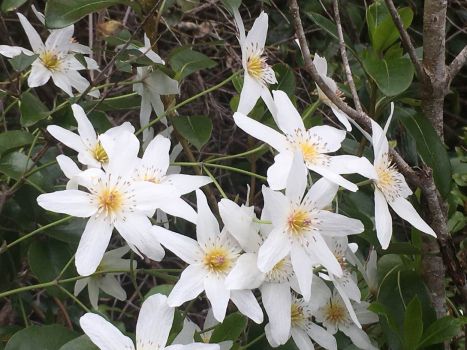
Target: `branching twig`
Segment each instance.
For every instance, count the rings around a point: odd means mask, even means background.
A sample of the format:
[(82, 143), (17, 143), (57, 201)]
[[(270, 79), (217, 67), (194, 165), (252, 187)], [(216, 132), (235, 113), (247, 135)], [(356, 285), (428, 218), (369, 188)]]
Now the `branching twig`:
[(460, 71), (467, 61), (467, 44), (461, 51), (454, 59), (451, 63), (447, 68), (446, 86), (446, 90), (448, 90), (451, 82), (454, 78), (456, 74)]

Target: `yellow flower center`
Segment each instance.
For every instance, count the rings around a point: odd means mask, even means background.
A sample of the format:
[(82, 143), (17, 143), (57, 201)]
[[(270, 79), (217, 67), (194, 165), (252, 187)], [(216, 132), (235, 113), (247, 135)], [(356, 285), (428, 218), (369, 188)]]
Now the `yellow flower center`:
[(111, 188), (105, 188), (98, 194), (98, 204), (99, 212), (103, 212), (107, 216), (115, 213), (120, 210), (122, 206), (123, 200), (122, 194), (117, 189)]
[(325, 313), (325, 317), (328, 322), (335, 324), (345, 321), (346, 317), (347, 317), (347, 313), (342, 304), (338, 303), (329, 303), (326, 307)]
[(319, 154), (319, 153), (314, 145), (308, 142), (301, 142), (300, 144), (299, 142), (299, 147), (302, 153), (304, 161), (308, 163), (309, 162), (313, 162), (315, 159)]
[(216, 273), (225, 273), (229, 271), (232, 265), (232, 260), (229, 253), (225, 248), (219, 247), (213, 247), (208, 250), (205, 254), (203, 261), (204, 266), (210, 271)]
[(40, 55), (40, 59), (45, 67), (50, 70), (58, 70), (60, 66), (60, 61), (58, 55), (51, 51), (45, 51)]
[(306, 231), (311, 227), (312, 221), (308, 212), (302, 209), (295, 209), (289, 216), (287, 221), (288, 231), (295, 235), (299, 235)]
[(256, 55), (251, 55), (247, 60), (247, 70), (249, 75), (256, 79), (261, 79), (263, 75), (263, 71), (265, 64), (265, 59), (260, 56), (261, 55), (254, 54)]
[(104, 164), (108, 162), (108, 156), (105, 150), (100, 142), (99, 141), (92, 151), (92, 153), (95, 159), (102, 164)]
[(292, 303), (291, 306), (291, 322), (292, 326), (300, 326), (305, 320), (305, 315), (303, 309), (300, 305), (296, 303)]
[(377, 174), (378, 178), (377, 182), (379, 187), (383, 189), (385, 188), (394, 186), (395, 183), (392, 169), (390, 168), (381, 167), (377, 169)]

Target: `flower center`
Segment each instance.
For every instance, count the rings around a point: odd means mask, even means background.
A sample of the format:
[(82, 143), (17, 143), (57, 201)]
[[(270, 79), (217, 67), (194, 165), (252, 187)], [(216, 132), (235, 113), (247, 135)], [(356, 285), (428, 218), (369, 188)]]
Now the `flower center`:
[(249, 56), (247, 60), (247, 68), (248, 74), (256, 79), (261, 79), (263, 75), (263, 71), (265, 67), (266, 66), (267, 66), (265, 58), (258, 54), (254, 54), (254, 55)]
[(298, 327), (302, 325), (306, 318), (304, 312), (303, 307), (297, 303), (292, 303), (291, 306), (291, 323), (293, 327)]
[(49, 70), (54, 71), (54, 70), (58, 70), (60, 66), (60, 60), (58, 56), (58, 55), (51, 51), (45, 51), (40, 55), (40, 59), (45, 67)]
[(301, 235), (304, 231), (308, 231), (312, 225), (312, 221), (308, 212), (302, 209), (295, 209), (289, 216), (287, 220), (288, 231), (294, 235)]
[(330, 302), (326, 307), (324, 314), (326, 320), (331, 323), (334, 324), (338, 324), (346, 320), (347, 316), (347, 313), (343, 305), (339, 303), (334, 303)]
[(221, 247), (213, 247), (206, 251), (203, 259), (203, 263), (205, 267), (211, 272), (223, 274), (227, 273), (230, 269), (232, 265), (232, 259), (229, 253), (225, 248)]
[(98, 196), (98, 204), (99, 212), (103, 212), (107, 216), (114, 214), (120, 210), (122, 206), (123, 201), (123, 197), (121, 192), (114, 188), (110, 188), (106, 187), (106, 188), (102, 189)]
[(96, 160), (102, 164), (104, 164), (108, 162), (108, 156), (105, 150), (100, 142), (99, 141), (92, 151), (93, 156)]
[(390, 161), (388, 155), (384, 155), (381, 162), (376, 167), (377, 176), (376, 185), (383, 193), (388, 200), (392, 201), (404, 194), (404, 189), (403, 180), (401, 180), (401, 176), (394, 166)]
[(302, 142), (300, 143), (299, 144), (299, 149), (301, 150), (303, 157), (304, 161), (308, 163), (312, 163), (316, 158), (319, 154), (319, 153), (314, 145), (308, 142)]

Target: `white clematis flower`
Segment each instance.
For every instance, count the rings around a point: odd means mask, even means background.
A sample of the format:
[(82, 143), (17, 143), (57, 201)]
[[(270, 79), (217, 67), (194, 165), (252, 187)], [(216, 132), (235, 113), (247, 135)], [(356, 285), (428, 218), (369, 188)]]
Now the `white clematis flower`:
[(183, 272), (168, 298), (169, 306), (179, 306), (185, 302), (194, 299), (204, 290), (212, 306), (214, 316), (220, 323), (224, 319), (229, 298), (236, 305), (239, 311), (257, 323), (261, 323), (263, 319), (263, 314), (259, 305), (251, 290), (235, 290), (231, 291), (227, 288), (225, 280), (227, 275), (231, 271), (241, 252), (241, 247), (229, 235), (225, 228), (221, 232), (217, 221), (208, 206), (205, 195), (197, 189), (198, 218), (196, 227), (197, 241), (185, 236), (167, 230), (163, 231), (160, 227), (154, 226), (155, 234), (163, 245), (190, 265)]
[[(109, 295), (121, 301), (126, 300), (127, 296), (125, 291), (122, 287), (117, 277), (121, 273), (115, 272), (116, 273), (99, 274), (101, 275), (92, 276), (76, 281), (74, 288), (74, 295), (78, 296), (87, 285), (89, 299), (91, 304), (94, 309), (98, 308), (99, 291), (100, 289)], [(126, 254), (130, 248), (125, 246), (106, 252), (103, 257), (96, 271), (129, 271), (137, 268), (137, 262), (129, 259), (122, 259), (122, 256)]]
[[(389, 154), (389, 146), (388, 141), (383, 130), (376, 122), (372, 121), (372, 142), (374, 153), (374, 164), (365, 170), (370, 178), (374, 179), (375, 190), (374, 194), (375, 204), (375, 221), (377, 237), (383, 249), (387, 249), (391, 240), (392, 232), (392, 220), (388, 205), (403, 219), (419, 230), (436, 238), (436, 234), (430, 226), (422, 219), (413, 206), (406, 198), (412, 193), (405, 180), (402, 174), (398, 172), (394, 164), (392, 164)], [(393, 106), (392, 104), (391, 114), (388, 120), (389, 125), (393, 112)]]
[(237, 126), (254, 137), (270, 145), (279, 152), (274, 159), (274, 164), (268, 169), (267, 174), (269, 186), (276, 191), (285, 188), (287, 179), (289, 175), (295, 152), (298, 151), (302, 156), (307, 168), (317, 173), (331, 181), (349, 190), (354, 191), (358, 189), (356, 185), (342, 177), (340, 174), (359, 173), (362, 165), (366, 168), (371, 165), (366, 158), (347, 155), (330, 156), (329, 153), (338, 151), (346, 135), (345, 131), (328, 126), (317, 126), (306, 130), (301, 117), (286, 94), (282, 91), (273, 91), (274, 101), (277, 109), (276, 122), (283, 134), (238, 112), (234, 114), (234, 119)]
[(66, 129), (56, 125), (51, 125), (47, 127), (47, 131), (55, 138), (70, 148), (78, 152), (78, 158), (79, 162), (90, 167), (94, 167), (98, 168), (102, 167), (106, 168), (109, 160), (109, 156), (108, 152), (113, 148), (109, 145), (108, 151), (105, 150), (100, 139), (104, 135), (110, 138), (108, 142), (118, 140), (122, 133), (128, 132), (133, 133), (135, 129), (128, 121), (119, 126), (110, 129), (100, 136), (96, 134), (93, 126), (86, 115), (82, 107), (74, 103), (72, 106), (73, 115), (77, 122), (78, 135)]
[[(44, 85), (51, 78), (56, 86), (66, 92), (69, 96), (73, 96), (72, 88), (76, 89), (80, 93), (87, 89), (90, 84), (87, 79), (81, 76), (77, 71), (87, 69), (74, 56), (73, 52), (82, 52), (89, 53), (85, 46), (74, 43), (73, 36), (74, 27), (70, 26), (60, 29), (52, 31), (44, 44), (38, 33), (24, 15), (18, 13), (19, 20), (25, 31), (33, 51), (21, 47), (15, 46), (0, 45), (0, 54), (6, 57), (11, 58), (18, 56), (22, 53), (28, 56), (38, 55), (37, 59), (33, 62), (31, 72), (28, 78), (28, 86), (32, 88)], [(94, 69), (98, 68), (94, 60), (88, 58), (86, 61), (89, 68)], [(99, 90), (89, 91), (89, 95), (99, 98)]]
[(313, 266), (320, 264), (333, 274), (342, 277), (342, 269), (338, 261), (329, 248), (323, 236), (344, 236), (363, 232), (364, 228), (361, 221), (325, 210), (331, 203), (337, 192), (338, 186), (323, 178), (319, 180), (305, 193), (307, 182), (307, 171), (298, 154), (295, 158), (290, 177), (284, 194), (263, 186), (263, 194), (265, 207), (272, 222), (272, 230), (258, 252), (258, 266), (261, 271), (268, 272), (285, 257), (290, 255), (292, 266), (298, 281), (299, 287), (305, 299), (310, 300), (310, 288), (313, 272)]
[(263, 11), (255, 21), (247, 36), (241, 16), (236, 8), (234, 11), (235, 20), (239, 33), (239, 41), (242, 52), (242, 64), (244, 71), (244, 81), (237, 111), (247, 115), (253, 108), (260, 96), (261, 97), (274, 117), (275, 115), (275, 109), (271, 94), (268, 88), (268, 84), (276, 84), (277, 82), (274, 71), (267, 63), (264, 54), (264, 50), (268, 27), (268, 15)]
[[(164, 255), (164, 251), (155, 237), (151, 233), (151, 223), (147, 216), (147, 211), (154, 211), (162, 199), (169, 201), (174, 195), (172, 186), (164, 186), (145, 181), (136, 181), (132, 178), (139, 148), (139, 141), (133, 134), (126, 132), (119, 135), (119, 142), (115, 143), (110, 156), (106, 171), (95, 168), (88, 169), (77, 176), (78, 185), (85, 187), (88, 191), (72, 189), (40, 195), (37, 199), (39, 205), (47, 210), (79, 217), (89, 217), (75, 256), (75, 263), (79, 274), (85, 276), (94, 273), (100, 262), (108, 245), (114, 227), (118, 230), (133, 250), (139, 254), (143, 253), (151, 259), (159, 261)], [(113, 143), (111, 137), (107, 135), (100, 135), (104, 145)]]
[[(313, 300), (310, 302), (315, 310), (314, 315), (317, 321), (321, 322), (326, 329), (333, 335), (339, 330), (348, 336), (357, 347), (366, 350), (376, 350), (377, 348), (373, 346), (367, 334), (359, 326), (355, 324), (349, 313), (348, 309), (340, 295), (335, 290), (332, 292), (325, 286), (320, 288), (320, 292), (314, 294), (320, 294), (320, 300), (323, 296), (327, 299), (325, 303), (320, 302), (318, 303)], [(378, 322), (378, 316), (367, 309), (369, 305), (366, 301), (359, 303), (354, 303), (355, 312), (360, 324), (368, 324)]]
[[(320, 56), (316, 53), (315, 53), (313, 62), (320, 76), (330, 89), (335, 92), (336, 96), (341, 97), (342, 93), (338, 88), (336, 82), (331, 78), (327, 76), (327, 62), (325, 58)], [(328, 106), (330, 107), (336, 117), (345, 127), (347, 131), (353, 130), (349, 121), (349, 117), (342, 111), (324, 94), (320, 88), (316, 85), (318, 92), (319, 99)]]
[(174, 345), (166, 346), (174, 316), (174, 309), (167, 305), (167, 297), (160, 294), (156, 294), (151, 296), (144, 301), (140, 311), (136, 327), (136, 347), (131, 339), (120, 332), (116, 327), (99, 315), (92, 313), (87, 313), (80, 318), (80, 324), (83, 330), (97, 347), (102, 350), (147, 350), (151, 349), (164, 350), (219, 350), (219, 345), (215, 344), (210, 344), (194, 343), (187, 345), (178, 344)]

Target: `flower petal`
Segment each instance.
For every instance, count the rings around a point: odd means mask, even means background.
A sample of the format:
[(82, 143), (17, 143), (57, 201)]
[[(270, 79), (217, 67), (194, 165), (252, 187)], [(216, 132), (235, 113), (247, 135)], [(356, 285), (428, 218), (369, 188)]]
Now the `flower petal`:
[(77, 104), (73, 104), (71, 107), (73, 112), (74, 118), (76, 119), (78, 126), (78, 132), (83, 142), (88, 148), (92, 148), (96, 146), (97, 142), (97, 136), (93, 126), (81, 106)]
[(203, 268), (199, 265), (189, 265), (182, 273), (178, 281), (173, 288), (169, 296), (167, 301), (169, 306), (174, 307), (180, 306), (180, 305), (189, 300), (196, 298), (204, 289), (204, 281), (206, 274)]
[(328, 332), (323, 328), (313, 323), (310, 323), (307, 328), (306, 331), (307, 333), (310, 337), (312, 339), (321, 346), (326, 349), (331, 350), (337, 350), (337, 343), (335, 337)]
[(242, 89), (240, 96), (237, 112), (247, 114), (251, 112), (262, 93), (262, 88), (261, 84), (255, 79), (249, 75), (246, 70), (244, 73), (244, 81)]
[(196, 229), (197, 237), (198, 241), (201, 246), (206, 246), (208, 242), (214, 240), (220, 233), (219, 224), (216, 218), (209, 207), (207, 201), (206, 197), (201, 190), (196, 190), (197, 201), (198, 215), (196, 225)]
[(327, 153), (334, 152), (340, 149), (341, 145), (344, 140), (346, 136), (346, 131), (325, 125), (321, 126), (316, 126), (311, 128), (307, 131), (309, 136), (313, 140), (315, 140), (318, 145), (320, 153)]
[(341, 186), (350, 191), (355, 192), (358, 190), (358, 187), (353, 183), (347, 180), (341, 176), (342, 175), (337, 174), (327, 167), (323, 166), (319, 166), (313, 165), (308, 167), (310, 168), (309, 169), (314, 171), (330, 181), (331, 181)]
[(291, 248), (290, 243), (282, 229), (278, 228), (274, 228), (271, 232), (263, 244), (260, 248), (258, 254), (258, 268), (263, 272), (267, 272), (271, 270), (279, 261), (289, 254)]
[(311, 296), (311, 289), (313, 274), (313, 266), (311, 261), (304, 249), (298, 243), (293, 243), (291, 251), (291, 262), (296, 276), (298, 281), (299, 287), (305, 301), (309, 301)]
[(97, 206), (92, 203), (92, 195), (88, 193), (78, 190), (64, 190), (40, 195), (37, 199), (38, 204), (43, 208), (50, 211), (66, 214), (78, 217), (88, 217), (94, 215), (97, 211)]
[(17, 14), (29, 41), (32, 49), (33, 49), (34, 53), (39, 53), (44, 49), (44, 45), (38, 33), (30, 23), (26, 17), (20, 13), (17, 13)]
[(52, 79), (55, 85), (61, 89), (67, 94), (71, 97), (73, 97), (72, 86), (71, 82), (69, 78), (69, 75), (61, 71), (54, 71), (50, 74), (52, 75)]
[(379, 124), (372, 120), (371, 122), (372, 126), (372, 142), (374, 154), (374, 159), (375, 163), (377, 163), (383, 154), (388, 153), (389, 147), (388, 141), (385, 134), (383, 130), (380, 126)]
[(327, 76), (327, 61), (325, 57), (321, 57), (316, 53), (315, 52), (313, 62), (318, 72), (318, 73), (321, 77), (326, 76)]
[[(113, 175), (111, 176), (116, 179), (118, 177), (127, 178), (133, 174), (134, 169), (137, 159), (137, 155), (139, 151), (140, 145), (139, 141), (133, 133), (127, 132), (122, 132), (118, 141), (114, 143), (114, 147), (110, 153), (107, 172)], [(108, 135), (102, 134), (100, 139), (108, 138)]]
[(232, 301), (237, 307), (240, 312), (255, 322), (255, 323), (260, 324), (263, 322), (263, 314), (262, 310), (255, 297), (251, 290), (232, 290), (230, 293), (230, 297)]
[(343, 124), (347, 131), (350, 132), (352, 129), (352, 127), (349, 121), (347, 114), (346, 114), (339, 109), (333, 104), (332, 103), (330, 107), (334, 114), (341, 124)]
[(334, 255), (330, 250), (325, 241), (320, 234), (313, 234), (311, 237), (309, 246), (308, 246), (311, 251), (325, 268), (332, 273), (338, 276), (342, 276), (342, 269), (339, 263)]
[(148, 145), (145, 151), (142, 159), (141, 166), (151, 169), (157, 169), (161, 175), (165, 175), (169, 166), (170, 161), (169, 157), (170, 145), (170, 140), (162, 135), (157, 135)]
[(70, 148), (78, 152), (85, 152), (85, 147), (80, 136), (70, 131), (59, 126), (53, 125), (49, 125), (46, 130), (56, 139)]
[(377, 236), (380, 243), (383, 249), (387, 249), (389, 245), (391, 239), (392, 233), (392, 218), (388, 206), (387, 202), (382, 192), (375, 187), (374, 197), (375, 205), (375, 223)]
[(226, 278), (225, 282), (228, 289), (233, 290), (247, 289), (251, 289), (258, 288), (264, 280), (264, 274), (258, 269), (257, 264), (257, 254), (251, 253), (243, 253), (237, 260), (235, 265)]
[(310, 208), (322, 209), (327, 207), (331, 204), (337, 193), (339, 186), (333, 182), (330, 181), (325, 178), (321, 178), (313, 184), (303, 199), (302, 203), (306, 205)]
[(327, 158), (330, 160), (329, 169), (334, 172), (338, 174), (351, 174), (356, 173), (370, 179), (377, 179), (377, 174), (374, 166), (370, 163), (368, 159), (364, 157), (358, 157), (350, 155), (339, 155)]
[(189, 264), (194, 264), (200, 261), (202, 257), (203, 253), (199, 247), (199, 244), (194, 240), (188, 237), (168, 230), (159, 226), (152, 226), (152, 230), (154, 235), (161, 244), (172, 252), (184, 261)]
[(303, 160), (302, 156), (300, 152), (295, 152), (294, 157), (288, 178), (287, 182), (287, 186), (285, 190), (285, 194), (290, 201), (296, 203), (300, 203), (301, 201), (308, 183), (308, 170)]
[(175, 190), (181, 195), (191, 192), (195, 190), (212, 182), (211, 178), (206, 176), (202, 176), (181, 174), (173, 174), (167, 176), (167, 181), (174, 186)]
[(376, 350), (377, 348), (372, 345), (370, 339), (366, 333), (361, 329), (355, 326), (351, 325), (346, 327), (341, 327), (340, 330), (349, 337), (356, 346), (362, 349), (367, 350)]
[(252, 47), (256, 47), (259, 49), (263, 49), (265, 45), (268, 27), (268, 15), (263, 11), (256, 19), (252, 27), (248, 33), (246, 37), (246, 44), (251, 45), (255, 45)]
[(294, 341), (299, 350), (314, 350), (314, 346), (311, 340), (305, 331), (299, 328), (294, 327), (291, 331), (291, 334)]
[(67, 156), (63, 155), (60, 155), (56, 157), (57, 162), (60, 168), (67, 178), (70, 179), (75, 176), (81, 173), (81, 171), (73, 160)]
[(216, 276), (207, 276), (204, 280), (204, 286), (206, 295), (210, 302), (212, 307), (214, 317), (220, 322), (223, 322), (231, 292), (226, 288), (224, 279), (220, 278)]
[(269, 319), (269, 326), (271, 331), (271, 335), (275, 342), (281, 345), (286, 343), (290, 336), (291, 318), (291, 293), (289, 283), (266, 283), (260, 288), (263, 304)]
[(320, 210), (318, 215), (319, 219), (318, 227), (321, 234), (326, 235), (339, 236), (343, 236), (351, 234), (356, 234), (360, 233), (364, 231), (364, 227), (361, 221), (357, 219), (350, 218), (343, 215), (324, 210)]
[(289, 201), (286, 196), (282, 193), (277, 191), (273, 191), (269, 188), (265, 186), (262, 187), (262, 192), (264, 200), (264, 209), (265, 213), (272, 221), (273, 226), (278, 226), (286, 224), (287, 217), (289, 210)]
[(60, 29), (52, 30), (49, 36), (45, 42), (45, 47), (49, 50), (62, 50), (68, 46), (73, 40), (74, 26), (70, 25)]
[(115, 276), (107, 275), (106, 275), (101, 279), (100, 283), (100, 287), (104, 292), (113, 297), (121, 301), (126, 300), (127, 296), (125, 291), (122, 287), (118, 281)]
[(22, 53), (26, 55), (31, 56), (35, 53), (27, 49), (17, 46), (0, 45), (0, 55), (2, 55), (9, 58), (12, 58), (21, 54)]
[(267, 173), (267, 178), (269, 186), (274, 190), (280, 190), (284, 189), (287, 185), (287, 180), (291, 173), (291, 169), (294, 157), (294, 154), (290, 151), (283, 151), (275, 156), (273, 165), (268, 168)]
[(434, 237), (436, 237), (436, 234), (430, 226), (423, 220), (410, 202), (404, 198), (400, 197), (389, 203), (392, 209), (402, 218), (408, 222), (417, 229)]
[(31, 72), (28, 78), (28, 86), (32, 88), (41, 86), (47, 83), (51, 76), (51, 74), (49, 70), (43, 66), (44, 65), (40, 63), (38, 64), (32, 64)]
[(277, 110), (277, 120), (279, 128), (286, 134), (296, 135), (297, 130), (305, 131), (305, 129), (302, 118), (288, 96), (284, 91), (276, 90), (272, 92)]

